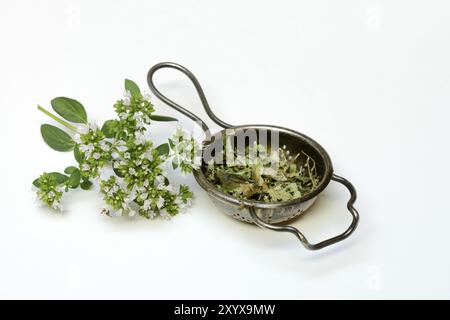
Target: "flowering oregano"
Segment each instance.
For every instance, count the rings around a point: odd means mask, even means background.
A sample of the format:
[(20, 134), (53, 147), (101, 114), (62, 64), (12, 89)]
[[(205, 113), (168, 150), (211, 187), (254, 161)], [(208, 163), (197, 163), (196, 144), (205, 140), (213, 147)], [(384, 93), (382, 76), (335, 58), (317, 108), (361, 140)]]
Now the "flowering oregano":
[(200, 160), (198, 144), (191, 135), (179, 127), (167, 142), (156, 147), (148, 136), (147, 127), (154, 121), (178, 121), (174, 118), (152, 114), (155, 110), (148, 94), (142, 94), (138, 86), (132, 80), (125, 80), (125, 96), (113, 105), (118, 118), (106, 121), (101, 128), (88, 121), (86, 112), (82, 104), (73, 99), (62, 97), (55, 98), (51, 102), (52, 109), (61, 117), (58, 117), (38, 105), (38, 109), (68, 129), (68, 132), (49, 124), (42, 124), (41, 133), (44, 140), (52, 149), (59, 151), (73, 151), (77, 166), (69, 166), (61, 173), (56, 172), (44, 173), (33, 182), (38, 198), (46, 205), (57, 210), (62, 210), (61, 200), (64, 193), (77, 188), (88, 190), (97, 182), (105, 204), (100, 212), (109, 216), (134, 215), (138, 214), (146, 218), (153, 218), (157, 217), (168, 218), (177, 214), (191, 204), (192, 193), (187, 186), (181, 185), (176, 188), (171, 184), (163, 168), (164, 163), (171, 161), (174, 169), (178, 168), (184, 173), (188, 173), (197, 168)]

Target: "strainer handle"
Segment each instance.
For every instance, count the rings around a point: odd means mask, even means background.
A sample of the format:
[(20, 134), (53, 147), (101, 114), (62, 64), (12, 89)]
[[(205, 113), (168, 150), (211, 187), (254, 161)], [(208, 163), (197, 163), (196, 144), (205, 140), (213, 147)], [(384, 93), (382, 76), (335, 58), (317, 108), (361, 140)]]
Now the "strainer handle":
[(199, 82), (193, 74), (188, 69), (181, 65), (176, 63), (170, 62), (163, 62), (157, 64), (150, 68), (147, 75), (147, 81), (150, 89), (155, 95), (157, 97), (165, 103), (181, 113), (188, 117), (201, 126), (202, 129), (205, 133), (207, 141), (210, 137), (210, 132), (208, 126), (197, 116), (188, 110), (182, 107), (178, 104), (165, 96), (157, 89), (154, 83), (153, 78), (155, 72), (160, 69), (167, 68), (175, 69), (181, 72), (187, 76), (192, 82), (198, 94), (202, 104), (204, 108), (210, 119), (220, 126), (224, 128), (232, 127), (231, 125), (221, 120), (212, 112), (202, 88)]
[(298, 238), (305, 248), (312, 250), (318, 250), (328, 246), (336, 243), (345, 239), (352, 234), (355, 230), (358, 224), (359, 220), (359, 214), (357, 210), (353, 206), (357, 196), (356, 191), (354, 187), (349, 181), (344, 178), (334, 174), (331, 179), (344, 185), (349, 190), (350, 194), (350, 198), (347, 203), (347, 207), (352, 216), (352, 222), (346, 231), (338, 235), (315, 244), (311, 244), (303, 234), (296, 228), (292, 226), (279, 226), (267, 223), (260, 218), (258, 216), (254, 207), (248, 207), (251, 216), (256, 224), (261, 227), (280, 232), (288, 232), (294, 234)]

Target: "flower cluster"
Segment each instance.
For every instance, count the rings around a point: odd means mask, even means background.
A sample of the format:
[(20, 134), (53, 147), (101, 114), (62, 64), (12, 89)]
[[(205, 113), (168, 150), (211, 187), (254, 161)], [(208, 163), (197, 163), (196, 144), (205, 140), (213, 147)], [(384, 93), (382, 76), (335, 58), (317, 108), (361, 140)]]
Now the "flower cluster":
[(103, 168), (109, 160), (111, 156), (111, 149), (112, 143), (106, 139), (104, 134), (94, 123), (89, 125), (82, 125), (78, 127), (78, 132), (74, 134), (74, 141), (78, 144), (77, 149), (82, 153), (82, 159), (80, 163), (80, 168), (82, 176), (89, 178), (95, 178), (99, 176), (99, 169)]
[(105, 214), (112, 216), (119, 216), (123, 214), (133, 216), (137, 213), (142, 216), (147, 218), (152, 219), (158, 216), (167, 219), (183, 210), (191, 204), (192, 193), (187, 186), (181, 185), (177, 191), (170, 185), (165, 183), (169, 180), (163, 175), (157, 175), (152, 184), (148, 180), (144, 180), (142, 186), (134, 185), (130, 188), (123, 179), (112, 176), (107, 180), (102, 181), (100, 185), (102, 193), (107, 206), (101, 210)]
[[(79, 102), (68, 98), (58, 98), (51, 101), (54, 110), (65, 119), (71, 121), (82, 119), (83, 124), (77, 127), (71, 125), (40, 107), (42, 111), (75, 132), (70, 136), (55, 127), (45, 130), (53, 130), (51, 137), (45, 135), (46, 131), (41, 130), (44, 139), (49, 146), (59, 151), (74, 149), (75, 158), (79, 164), (78, 168), (72, 166), (65, 169), (67, 175), (56, 173), (44, 174), (32, 183), (38, 188), (37, 195), (44, 203), (53, 208), (59, 208), (63, 191), (76, 188), (89, 189), (92, 184), (91, 180), (97, 181), (105, 204), (101, 212), (109, 216), (133, 216), (137, 214), (147, 218), (163, 217), (168, 218), (177, 214), (191, 205), (192, 193), (187, 186), (174, 187), (169, 181), (163, 168), (164, 163), (171, 159), (174, 168), (179, 167), (183, 173), (190, 172), (197, 167), (195, 162), (198, 145), (193, 138), (179, 127), (168, 143), (155, 147), (147, 133), (147, 126), (153, 121), (176, 121), (169, 117), (153, 115), (154, 109), (148, 95), (142, 94), (134, 82), (126, 80), (124, 97), (113, 104), (118, 117), (105, 122), (101, 129), (92, 124), (88, 124), (84, 109)], [(56, 104), (56, 99), (65, 99), (63, 104)], [(70, 110), (63, 109), (60, 105), (70, 105)], [(56, 136), (61, 136), (61, 141), (51, 140)], [(63, 144), (62, 138), (66, 139), (67, 149)], [(73, 113), (78, 109), (78, 115)]]
[(169, 140), (169, 144), (171, 149), (169, 156), (172, 158), (172, 162), (173, 168), (180, 167), (182, 173), (190, 173), (193, 169), (197, 169), (201, 163), (201, 156), (199, 155), (200, 149), (198, 142), (194, 139), (192, 135), (182, 128), (177, 126), (177, 129)]
[(43, 173), (39, 178), (35, 180), (34, 185), (37, 189), (37, 195), (38, 199), (53, 209), (61, 211), (62, 207), (60, 202), (63, 194), (64, 188), (51, 173)]
[(150, 115), (154, 112), (154, 107), (150, 100), (150, 96), (146, 94), (143, 95), (139, 94), (132, 94), (129, 90), (125, 90), (123, 99), (116, 102), (114, 108), (120, 120), (120, 127), (118, 131), (118, 138), (122, 138), (127, 135), (134, 134), (141, 138), (140, 142), (144, 139), (142, 135), (145, 130), (145, 125), (149, 125), (151, 121)]

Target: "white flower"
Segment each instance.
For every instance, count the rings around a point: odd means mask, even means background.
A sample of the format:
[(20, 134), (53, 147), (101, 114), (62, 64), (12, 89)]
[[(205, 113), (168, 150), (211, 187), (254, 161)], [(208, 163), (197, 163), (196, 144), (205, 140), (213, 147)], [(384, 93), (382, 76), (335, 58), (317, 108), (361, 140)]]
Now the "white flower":
[(97, 160), (101, 157), (101, 154), (97, 152), (93, 154), (93, 158)]
[(141, 119), (141, 117), (140, 112), (136, 112), (133, 116), (133, 119), (136, 121), (140, 121)]
[(145, 136), (146, 135), (139, 131), (138, 130), (135, 134), (136, 144), (141, 145), (139, 144), (144, 144), (146, 141)]
[(117, 169), (121, 166), (119, 162), (114, 162), (113, 165), (114, 168)]
[(150, 210), (149, 209), (148, 214), (149, 219), (155, 219), (157, 215), (156, 212), (152, 211), (154, 210)]
[(152, 149), (148, 150), (143, 154), (144, 158), (146, 158), (151, 161), (153, 160), (152, 150), (150, 150)]
[(126, 159), (130, 159), (130, 153), (126, 152), (124, 155), (125, 160)]
[(179, 207), (179, 211), (182, 213), (185, 213), (188, 207), (189, 207), (193, 204), (192, 203), (191, 199), (187, 199), (185, 203), (182, 198), (178, 197), (177, 197), (175, 201), (175, 203), (177, 203)]
[(179, 163), (189, 161), (189, 158), (185, 155), (187, 154), (182, 153), (180, 154), (174, 155), (176, 156), (178, 161), (177, 162)]
[(177, 127), (173, 135), (175, 141), (173, 142), (176, 143), (179, 141), (179, 138), (182, 138), (182, 140), (186, 140), (184, 139), (187, 138), (187, 132), (180, 126), (182, 125), (177, 125)]
[(184, 202), (180, 197), (177, 197), (175, 201), (175, 202), (178, 206), (180, 214), (181, 213), (185, 213), (187, 208), (190, 204), (189, 202), (185, 203)]
[(122, 215), (122, 210), (120, 209), (116, 211), (110, 211), (110, 216), (114, 217), (118, 217)]
[(130, 91), (129, 90), (125, 90), (123, 94), (123, 97), (126, 98), (131, 99), (132, 96)]
[(75, 133), (73, 137), (73, 139), (76, 143), (80, 144), (82, 141), (81, 142), (81, 137), (79, 133)]
[(126, 120), (128, 118), (128, 114), (125, 112), (123, 112), (119, 114), (119, 118), (122, 120)]
[(52, 208), (56, 210), (61, 211), (63, 210), (63, 208), (61, 204), (59, 202), (55, 201), (52, 205)]
[(199, 168), (201, 164), (202, 158), (201, 156), (196, 157), (198, 156), (194, 157), (194, 160), (191, 166), (194, 168), (192, 169), (197, 169)]
[(147, 211), (148, 210), (151, 208), (151, 201), (147, 199), (148, 200), (145, 200), (143, 205), (143, 209)]
[(115, 148), (120, 152), (124, 152), (127, 151), (128, 148), (127, 147), (123, 145), (120, 145)]
[(169, 184), (170, 185), (163, 186), (162, 189), (164, 189), (172, 193), (176, 190), (174, 188), (173, 186)]
[(138, 196), (142, 199), (140, 200), (144, 200), (147, 199), (148, 195), (148, 193), (146, 192), (142, 193)]
[(144, 124), (143, 121), (139, 120), (140, 121), (136, 121), (136, 128), (139, 129), (144, 128)]
[(181, 208), (183, 208), (189, 206), (190, 206), (191, 202), (190, 199), (187, 199), (185, 203), (185, 201), (182, 197), (178, 196), (177, 196), (174, 202)]
[(164, 210), (163, 210), (161, 211), (160, 212), (160, 217), (164, 220), (170, 220), (171, 216)]
[(88, 145), (82, 144), (81, 143), (79, 147), (80, 151), (85, 152), (89, 151), (90, 149), (91, 151), (91, 146), (93, 149), (93, 145), (91, 144)]
[(113, 159), (118, 159), (120, 157), (118, 153), (117, 152), (113, 152), (111, 155)]
[(134, 197), (132, 198), (134, 199), (136, 198), (138, 190), (138, 188), (135, 184), (130, 192), (130, 196)]
[(133, 168), (129, 168), (129, 173), (132, 175), (134, 175), (136, 172), (137, 171)]
[(86, 171), (90, 170), (90, 166), (88, 164), (84, 163), (81, 165), (81, 167), (82, 171)]
[(83, 125), (79, 125), (77, 128), (77, 132), (84, 135), (85, 133), (86, 135), (89, 131), (89, 126), (84, 124)]
[(100, 148), (104, 151), (106, 152), (110, 150), (110, 146), (107, 144), (102, 140), (100, 143)]
[(148, 92), (144, 92), (143, 95), (143, 99), (148, 102), (151, 102), (151, 96)]
[(162, 196), (159, 196), (158, 200), (156, 204), (156, 206), (159, 208), (157, 209), (161, 209), (164, 206), (165, 200)]
[(164, 186), (165, 178), (165, 177), (161, 175), (157, 175), (159, 176), (155, 177), (155, 184), (156, 188), (162, 188)]
[(122, 100), (123, 104), (127, 106), (129, 106), (130, 105), (131, 97), (132, 96), (130, 91), (129, 90), (125, 90), (123, 96), (125, 97)]

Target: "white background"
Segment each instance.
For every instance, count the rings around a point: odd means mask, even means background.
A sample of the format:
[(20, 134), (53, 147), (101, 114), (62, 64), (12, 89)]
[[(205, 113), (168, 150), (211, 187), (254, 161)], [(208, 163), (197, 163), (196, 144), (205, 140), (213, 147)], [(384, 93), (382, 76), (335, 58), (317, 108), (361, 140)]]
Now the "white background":
[[(2, 1), (0, 5), (1, 170), (0, 271), (0, 298), (450, 298), (450, 206), (449, 202), (450, 38), (450, 6), (448, 1), (123, 1)], [(112, 219), (98, 214), (102, 202), (96, 191), (71, 193), (64, 198), (65, 213), (55, 214), (32, 203), (31, 181), (43, 171), (61, 170), (74, 163), (71, 154), (57, 153), (46, 146), (39, 135), (39, 125), (49, 120), (35, 109), (38, 103), (48, 107), (51, 98), (61, 95), (77, 98), (84, 104), (90, 117), (99, 123), (114, 116), (112, 105), (122, 95), (124, 78), (133, 79), (146, 89), (146, 73), (150, 66), (163, 60), (179, 62), (192, 70), (202, 84), (212, 107), (220, 117), (231, 124), (268, 123), (288, 127), (311, 136), (325, 147), (331, 156), (336, 172), (352, 180), (358, 191), (357, 207), (362, 217), (358, 231), (346, 241), (318, 252), (308, 252), (290, 234), (278, 234), (233, 220), (217, 210), (191, 177), (174, 176), (177, 183), (189, 183), (197, 195), (192, 209), (168, 222), (126, 218)], [(344, 188), (332, 182), (309, 211), (295, 223), (315, 242), (343, 231), (351, 220), (344, 206), (349, 196)], [(162, 90), (201, 117), (206, 118), (190, 82), (174, 71), (163, 71), (157, 80)], [(166, 138), (175, 127), (171, 124), (151, 127), (155, 140)], [(155, 99), (158, 114), (178, 116), (189, 129), (193, 124)]]

